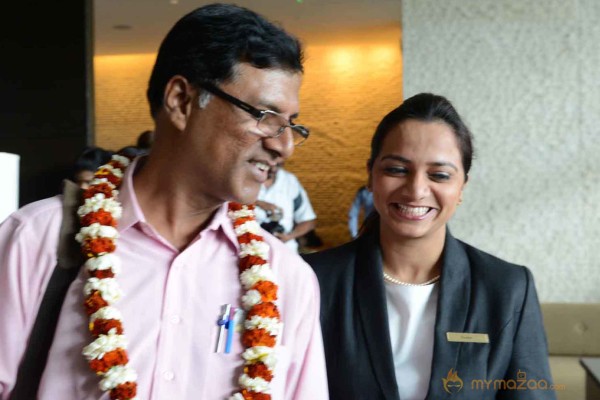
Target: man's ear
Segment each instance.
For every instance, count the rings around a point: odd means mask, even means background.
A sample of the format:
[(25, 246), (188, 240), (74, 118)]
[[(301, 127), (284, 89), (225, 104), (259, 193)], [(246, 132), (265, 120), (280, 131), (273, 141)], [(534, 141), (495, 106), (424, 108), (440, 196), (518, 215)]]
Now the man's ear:
[(181, 131), (185, 129), (188, 119), (192, 111), (193, 101), (195, 95), (195, 91), (187, 79), (179, 75), (174, 75), (167, 83), (165, 87), (163, 102), (163, 106), (169, 119), (176, 128)]

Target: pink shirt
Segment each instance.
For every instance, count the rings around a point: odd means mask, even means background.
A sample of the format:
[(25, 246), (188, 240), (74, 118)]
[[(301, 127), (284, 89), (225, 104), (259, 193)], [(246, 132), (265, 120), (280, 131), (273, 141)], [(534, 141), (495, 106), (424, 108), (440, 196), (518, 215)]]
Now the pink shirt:
[[(214, 353), (218, 332), (217, 322), (223, 303), (239, 307), (242, 291), (238, 276), (237, 240), (224, 205), (209, 224), (185, 250), (180, 252), (159, 235), (146, 221), (135, 196), (129, 167), (120, 194), (123, 207), (116, 253), (122, 260), (123, 270), (118, 279), (125, 295), (116, 305), (122, 313), (131, 366), (138, 372), (138, 399), (227, 399), (236, 389), (243, 362), (240, 356), (243, 349), (237, 332), (231, 354)], [(62, 204), (59, 196), (31, 204), (14, 213), (0, 227), (0, 399), (7, 400), (14, 385), (18, 367), (43, 294), (55, 265)], [(270, 261), (279, 285), (279, 307), (284, 325), (277, 351), (278, 360), (272, 385), (272, 399), (320, 400), (328, 398), (325, 366), (319, 320), (319, 293), (316, 279), (310, 267), (275, 238), (265, 233), (265, 240), (271, 247)], [(46, 368), (40, 386), (39, 398), (43, 400), (60, 400), (108, 399), (98, 388), (99, 378), (89, 369), (81, 351), (91, 340), (84, 311), (82, 290), (87, 274), (82, 268), (66, 296)]]

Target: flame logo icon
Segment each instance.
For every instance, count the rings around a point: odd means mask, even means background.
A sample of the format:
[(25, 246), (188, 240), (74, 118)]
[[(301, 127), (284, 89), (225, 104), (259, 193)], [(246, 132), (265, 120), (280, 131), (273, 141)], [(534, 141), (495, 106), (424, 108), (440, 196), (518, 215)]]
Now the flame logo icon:
[(463, 382), (458, 375), (457, 371), (455, 371), (451, 368), (448, 373), (446, 378), (442, 378), (444, 390), (448, 393), (452, 394), (457, 393), (463, 388)]

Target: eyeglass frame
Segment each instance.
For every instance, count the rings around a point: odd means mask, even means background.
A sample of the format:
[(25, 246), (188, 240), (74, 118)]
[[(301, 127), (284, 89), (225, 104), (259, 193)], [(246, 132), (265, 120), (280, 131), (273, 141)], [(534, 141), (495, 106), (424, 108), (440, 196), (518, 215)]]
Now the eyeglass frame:
[[(202, 82), (199, 86), (211, 93), (248, 113), (257, 120), (257, 128), (260, 123), (267, 114), (275, 115), (285, 119), (281, 114), (271, 110), (260, 110), (245, 102), (225, 92), (210, 82)], [(294, 146), (299, 146), (307, 140), (310, 134), (310, 130), (306, 126), (297, 124), (288, 123), (287, 125), (282, 125), (274, 135), (268, 135), (261, 130), (261, 133), (268, 138), (278, 138), (285, 132), (285, 128), (289, 128), (298, 133), (303, 139)]]

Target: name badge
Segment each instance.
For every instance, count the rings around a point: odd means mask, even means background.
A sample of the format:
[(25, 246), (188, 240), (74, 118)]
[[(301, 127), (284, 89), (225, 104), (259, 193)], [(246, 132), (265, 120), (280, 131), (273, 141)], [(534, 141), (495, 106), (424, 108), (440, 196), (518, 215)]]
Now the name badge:
[(455, 342), (478, 343), (489, 343), (489, 338), (487, 333), (479, 333), (457, 332), (446, 332), (448, 342)]

